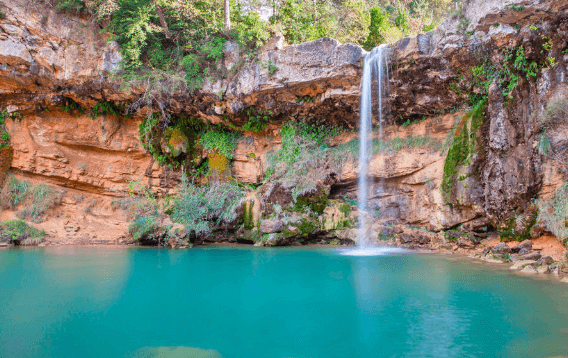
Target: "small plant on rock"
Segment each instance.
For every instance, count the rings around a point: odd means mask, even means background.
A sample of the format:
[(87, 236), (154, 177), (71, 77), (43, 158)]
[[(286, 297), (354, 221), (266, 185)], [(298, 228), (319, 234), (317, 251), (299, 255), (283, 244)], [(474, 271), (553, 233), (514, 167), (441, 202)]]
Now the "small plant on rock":
[(24, 220), (10, 220), (12, 221), (7, 221), (0, 224), (0, 241), (7, 241), (10, 243), (18, 245), (36, 245), (44, 241), (45, 231), (36, 229), (30, 226)]

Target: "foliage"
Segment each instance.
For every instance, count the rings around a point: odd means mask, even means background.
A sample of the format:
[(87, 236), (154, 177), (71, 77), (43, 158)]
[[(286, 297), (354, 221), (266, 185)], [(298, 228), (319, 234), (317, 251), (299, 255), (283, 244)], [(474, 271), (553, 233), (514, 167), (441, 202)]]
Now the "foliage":
[(294, 209), (299, 212), (307, 211), (319, 214), (322, 214), (324, 210), (328, 204), (328, 200), (325, 190), (321, 189), (314, 194), (310, 195), (301, 195), (297, 197), (295, 202)]
[(209, 130), (201, 135), (200, 139), (198, 141), (199, 144), (203, 146), (204, 150), (209, 153), (217, 153), (224, 156), (229, 159), (233, 159), (233, 153), (237, 146), (237, 142), (239, 137), (239, 133), (225, 131)]
[(498, 229), (498, 233), (500, 237), (501, 241), (506, 241), (515, 240), (520, 242), (532, 238), (531, 232), (532, 228), (536, 224), (538, 215), (536, 208), (532, 207), (527, 210), (526, 213), (517, 215), (505, 221)]
[(13, 175), (9, 175), (6, 180), (5, 184), (0, 193), (0, 210), (10, 209), (13, 210), (21, 203), (26, 199), (30, 186), (29, 182), (25, 181), (20, 181), (16, 179)]
[(541, 133), (540, 137), (539, 135), (538, 150), (540, 155), (544, 156), (548, 155), (551, 151), (551, 144), (549, 139), (547, 138), (545, 133)]
[(178, 167), (182, 165), (186, 168), (191, 168), (200, 165), (201, 157), (201, 151), (195, 145), (199, 136), (196, 134), (204, 129), (204, 124), (194, 117), (178, 116), (171, 116), (170, 121), (176, 123), (164, 129), (163, 125), (160, 121), (160, 116), (156, 113), (152, 115), (145, 117), (139, 125), (139, 130), (140, 140), (145, 148), (155, 157), (160, 165), (167, 165), (171, 167)]
[(172, 209), (171, 217), (173, 221), (185, 225), (189, 231), (193, 231), (196, 235), (201, 236), (210, 234), (215, 226), (224, 223), (229, 223), (233, 221), (237, 218), (237, 209), (242, 203), (245, 193), (238, 185), (230, 182), (212, 182), (202, 185), (197, 185), (189, 181), (187, 177), (183, 177), (182, 182), (178, 188), (179, 196), (174, 203)]
[(266, 179), (270, 178), (273, 183), (280, 183), (285, 187), (291, 189), (294, 201), (301, 195), (315, 192), (317, 182), (323, 179), (326, 174), (322, 169), (328, 164), (333, 164), (335, 170), (339, 170), (330, 156), (332, 152), (325, 140), (339, 133), (339, 128), (301, 121), (285, 123), (281, 128), (280, 133), (282, 144), (281, 150), (267, 154), (267, 171)]
[(95, 105), (91, 110), (90, 117), (94, 119), (102, 115), (126, 116), (127, 116), (126, 111), (124, 105), (120, 106), (112, 102), (99, 102), (95, 104)]
[(568, 182), (554, 192), (554, 196), (549, 200), (540, 199), (536, 201), (539, 210), (538, 213), (538, 222), (544, 224), (546, 228), (552, 232), (557, 237), (562, 240), (568, 239)]
[(568, 122), (568, 97), (562, 97), (553, 99), (548, 102), (544, 114), (538, 120), (544, 125), (552, 125), (556, 123), (563, 122)]
[(55, 8), (56, 10), (60, 10), (68, 13), (72, 13), (77, 14), (83, 12), (87, 9), (84, 1), (82, 0), (59, 0), (56, 5)]
[(266, 129), (268, 123), (271, 122), (271, 117), (274, 113), (270, 110), (262, 111), (264, 110), (259, 110), (253, 107), (246, 109), (247, 121), (242, 127), (243, 131), (261, 132)]
[(257, 48), (263, 45), (270, 37), (270, 33), (267, 29), (266, 23), (262, 20), (261, 20), (257, 12), (249, 12), (243, 16), (239, 16), (239, 20), (236, 27), (236, 38), (239, 43), (249, 48)]
[(74, 113), (76, 111), (80, 115), (84, 114), (85, 109), (83, 108), (76, 102), (72, 99), (68, 98), (65, 98), (65, 103), (62, 108), (64, 112)]
[(563, 96), (562, 97), (553, 99), (547, 103), (544, 113), (538, 119), (541, 126), (541, 133), (539, 137), (538, 148), (540, 155), (546, 156), (550, 155), (557, 160), (559, 159), (563, 162), (563, 155), (559, 153), (555, 153), (548, 137), (548, 130), (568, 121), (568, 98)]
[(0, 150), (1, 148), (10, 146), (10, 141), (11, 137), (7, 130), (6, 129), (5, 124), (5, 120), (9, 118), (10, 118), (14, 119), (16, 115), (14, 113), (10, 114), (5, 110), (4, 111), (0, 111)]
[[(517, 48), (516, 55), (514, 62), (514, 67), (516, 70), (524, 72), (528, 80), (532, 77), (536, 77), (538, 73), (538, 65), (535, 60), (529, 63), (525, 55), (524, 51), (524, 47), (522, 45)], [(508, 58), (506, 55), (506, 61)]]
[(29, 189), (26, 200), (26, 206), (16, 215), (22, 219), (28, 219), (33, 222), (40, 223), (44, 221), (44, 216), (47, 212), (49, 210), (60, 204), (63, 196), (63, 192), (43, 183), (35, 185)]
[(160, 207), (159, 203), (152, 191), (146, 187), (140, 181), (134, 180), (129, 182), (129, 192), (127, 197), (113, 201), (111, 204), (114, 208), (119, 208), (126, 212), (127, 216), (131, 219), (147, 216), (159, 216)]
[[(305, 1), (289, 0), (276, 1), (260, 0), (246, 2), (246, 11), (242, 1), (230, 1), (230, 19), (233, 26), (229, 32), (224, 32), (223, 0), (188, 1), (184, 0), (54, 0), (56, 9), (70, 13), (87, 13), (104, 26), (105, 30), (113, 34), (111, 38), (121, 44), (123, 77), (132, 83), (140, 83), (156, 72), (175, 76), (183, 70), (189, 89), (196, 89), (209, 77), (224, 76), (226, 70), (219, 61), (223, 56), (226, 40), (239, 43), (241, 57), (255, 56), (256, 52), (274, 33), (281, 32), (289, 44), (296, 44), (328, 36), (335, 38), (344, 43), (351, 42), (371, 47), (386, 41), (393, 42), (405, 36), (414, 35), (424, 30), (429, 31), (450, 11), (453, 0), (419, 0), (390, 2), (386, 0)], [(267, 23), (257, 13), (262, 6), (273, 8), (274, 13)], [(272, 75), (278, 68), (269, 64), (269, 71)]]
[(268, 69), (269, 75), (272, 75), (276, 73), (279, 69), (273, 62), (272, 60), (269, 60), (265, 62), (261, 62), (261, 67), (264, 69)]
[(144, 241), (159, 241), (162, 236), (162, 228), (157, 220), (159, 216), (155, 215), (149, 215), (147, 216), (140, 216), (135, 218), (129, 226), (129, 231), (134, 241), (138, 242), (144, 239)]
[(383, 43), (387, 42), (388, 34), (391, 27), (389, 19), (387, 13), (382, 11), (380, 8), (376, 7), (371, 9), (370, 14), (370, 20), (369, 33), (365, 45), (366, 49), (371, 49)]
[(12, 220), (0, 223), (0, 241), (6, 240), (10, 243), (21, 245), (36, 245), (44, 241), (45, 231), (36, 229), (28, 225), (25, 221), (19, 220)]

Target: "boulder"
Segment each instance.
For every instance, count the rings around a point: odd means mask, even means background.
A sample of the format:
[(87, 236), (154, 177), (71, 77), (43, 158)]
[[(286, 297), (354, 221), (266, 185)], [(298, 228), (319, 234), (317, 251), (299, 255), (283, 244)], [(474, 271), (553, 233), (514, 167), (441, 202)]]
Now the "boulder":
[(553, 258), (549, 256), (544, 256), (546, 257), (542, 257), (537, 260), (537, 264), (540, 265), (548, 265), (554, 262), (554, 260)]
[(535, 261), (541, 258), (541, 254), (535, 251), (522, 255), (519, 255), (519, 260), (535, 260)]
[(533, 244), (532, 241), (528, 240), (525, 240), (520, 243), (520, 244), (516, 246), (511, 249), (513, 253), (518, 253), (524, 249), (528, 249), (529, 251), (529, 253), (532, 249)]
[(524, 268), (524, 267), (528, 265), (532, 265), (536, 264), (536, 261), (534, 260), (518, 260), (520, 261), (516, 261), (510, 268), (512, 270), (520, 270)]
[(458, 246), (466, 248), (470, 248), (470, 249), (475, 247), (475, 243), (470, 239), (466, 237), (459, 237), (457, 241)]
[(283, 231), (283, 225), (282, 221), (278, 220), (266, 220), (261, 222), (260, 227), (260, 232), (263, 234), (267, 234), (278, 233)]
[(511, 252), (511, 248), (505, 243), (499, 243), (498, 245), (494, 246), (491, 250), (492, 252), (497, 253), (509, 253)]
[(522, 248), (522, 249), (518, 251), (519, 256), (520, 255), (524, 255), (529, 253), (533, 250), (530, 248)]

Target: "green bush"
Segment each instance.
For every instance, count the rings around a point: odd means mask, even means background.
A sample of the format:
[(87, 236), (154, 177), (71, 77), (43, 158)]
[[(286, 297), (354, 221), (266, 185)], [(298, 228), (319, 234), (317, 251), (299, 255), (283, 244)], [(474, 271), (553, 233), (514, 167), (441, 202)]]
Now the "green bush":
[(56, 4), (55, 9), (70, 13), (79, 13), (83, 12), (87, 9), (85, 3), (85, 1), (81, 0), (56, 0)]
[(230, 182), (212, 182), (202, 185), (197, 185), (191, 182), (184, 176), (178, 189), (179, 197), (175, 201), (172, 208), (171, 217), (173, 221), (185, 225), (189, 232), (193, 231), (196, 235), (201, 236), (210, 234), (215, 226), (223, 223), (227, 224), (233, 221), (237, 218), (237, 209), (242, 203), (245, 193), (238, 185)]
[(125, 106), (123, 105), (119, 106), (112, 102), (100, 102), (96, 103), (94, 107), (91, 110), (90, 116), (93, 120), (99, 116), (104, 115), (127, 116)]
[(163, 229), (160, 225), (157, 220), (158, 216), (153, 215), (151, 216), (144, 216), (136, 217), (129, 226), (129, 231), (132, 236), (134, 241), (138, 242), (143, 241), (160, 241), (163, 236)]
[(36, 245), (42, 242), (46, 233), (42, 230), (38, 230), (28, 225), (25, 221), (19, 220), (10, 220), (12, 221), (7, 221), (0, 224), (0, 241), (7, 241), (14, 244), (19, 245)]
[(204, 150), (209, 153), (218, 153), (224, 156), (229, 159), (233, 159), (234, 150), (236, 149), (239, 136), (239, 134), (234, 132), (219, 131), (215, 130), (211, 130), (202, 134), (198, 142), (199, 144), (203, 146)]
[(264, 21), (260, 19), (259, 15), (255, 12), (248, 12), (246, 15), (242, 16), (236, 27), (236, 36), (237, 40), (243, 47), (256, 48), (261, 46), (270, 38), (270, 34)]
[(48, 210), (53, 208), (61, 203), (63, 192), (54, 188), (54, 187), (41, 183), (31, 187), (26, 198), (27, 205), (16, 215), (21, 219), (28, 219), (33, 222), (39, 223), (44, 221), (44, 217)]
[(0, 209), (4, 210), (9, 208), (9, 209), (13, 210), (21, 203), (26, 199), (30, 185), (27, 181), (20, 181), (16, 179), (13, 175), (9, 175), (6, 180), (4, 186), (0, 192)]
[(10, 135), (7, 131), (5, 127), (5, 120), (11, 116), (4, 110), (5, 111), (0, 111), (0, 149), (4, 147), (6, 147), (10, 145)]
[(547, 103), (545, 111), (543, 115), (539, 118), (540, 122), (546, 125), (552, 125), (556, 123), (562, 123), (560, 122), (568, 123), (568, 97), (562, 97), (551, 100)]
[(546, 228), (554, 234), (558, 238), (562, 240), (568, 239), (568, 182), (555, 191), (553, 198), (549, 200), (545, 200), (541, 199), (537, 200), (538, 212), (538, 222), (544, 224)]

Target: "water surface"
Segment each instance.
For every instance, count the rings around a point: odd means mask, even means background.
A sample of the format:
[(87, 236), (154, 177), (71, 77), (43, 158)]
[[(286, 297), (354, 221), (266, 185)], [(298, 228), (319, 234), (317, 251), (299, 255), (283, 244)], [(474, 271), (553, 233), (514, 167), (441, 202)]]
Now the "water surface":
[(374, 256), (354, 256), (335, 249), (255, 248), (200, 248), (188, 250), (116, 249), (72, 247), (0, 251), (0, 357), (275, 357), (551, 357), (568, 354), (568, 284), (520, 276), (505, 270), (491, 270), (480, 264), (434, 255), (396, 253)]

